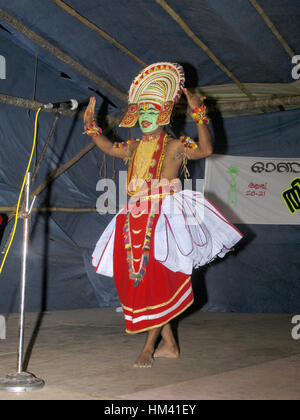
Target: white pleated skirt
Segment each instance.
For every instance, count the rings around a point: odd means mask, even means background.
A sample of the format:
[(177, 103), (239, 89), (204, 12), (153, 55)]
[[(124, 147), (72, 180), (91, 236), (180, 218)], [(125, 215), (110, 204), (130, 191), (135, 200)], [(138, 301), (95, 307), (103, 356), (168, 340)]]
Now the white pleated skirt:
[[(223, 258), (243, 236), (238, 230), (202, 193), (189, 190), (184, 190), (164, 197), (162, 204), (158, 221), (154, 233), (154, 255), (156, 259), (171, 271), (191, 274), (193, 269), (205, 265), (218, 257)], [(92, 256), (92, 263), (97, 273), (112, 277), (114, 272), (113, 267), (113, 257), (116, 219), (118, 215), (126, 210), (122, 209), (110, 222), (98, 241)]]

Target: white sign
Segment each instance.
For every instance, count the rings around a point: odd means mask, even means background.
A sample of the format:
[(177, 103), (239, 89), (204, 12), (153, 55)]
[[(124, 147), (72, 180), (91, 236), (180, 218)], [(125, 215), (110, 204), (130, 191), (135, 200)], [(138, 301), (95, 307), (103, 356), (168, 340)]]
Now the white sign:
[(213, 202), (226, 217), (233, 223), (256, 224), (287, 224), (296, 225), (300, 224), (300, 158), (276, 158), (248, 157), (221, 155), (215, 154), (206, 159), (205, 184), (204, 189), (206, 198)]

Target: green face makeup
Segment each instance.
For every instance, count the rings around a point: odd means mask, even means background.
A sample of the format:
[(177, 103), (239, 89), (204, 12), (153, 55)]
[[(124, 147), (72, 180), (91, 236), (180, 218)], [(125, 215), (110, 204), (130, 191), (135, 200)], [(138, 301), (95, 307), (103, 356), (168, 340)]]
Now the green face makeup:
[(140, 108), (139, 115), (139, 126), (143, 133), (148, 133), (153, 131), (157, 129), (158, 128), (157, 121), (160, 111), (156, 109), (154, 105), (150, 104), (145, 106), (143, 104)]

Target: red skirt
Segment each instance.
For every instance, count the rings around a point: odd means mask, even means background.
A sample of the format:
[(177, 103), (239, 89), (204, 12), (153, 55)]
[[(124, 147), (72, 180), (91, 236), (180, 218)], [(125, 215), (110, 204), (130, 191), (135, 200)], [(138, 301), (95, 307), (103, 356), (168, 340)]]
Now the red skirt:
[[(116, 225), (114, 247), (114, 278), (116, 287), (124, 312), (126, 328), (126, 332), (133, 334), (145, 331), (162, 326), (186, 310), (193, 302), (193, 294), (190, 276), (179, 272), (173, 272), (154, 259), (154, 233), (159, 214), (155, 214), (150, 244), (150, 249), (149, 260), (143, 278), (135, 288), (135, 281), (129, 277), (129, 264), (127, 260), (127, 253), (125, 248), (124, 227), (127, 216), (126, 214), (118, 214), (116, 221)], [(130, 226), (132, 246), (141, 242), (147, 225), (148, 215), (146, 214), (134, 219), (130, 214)], [(135, 245), (134, 257), (138, 256), (140, 245)], [(133, 267), (137, 270), (136, 261)]]

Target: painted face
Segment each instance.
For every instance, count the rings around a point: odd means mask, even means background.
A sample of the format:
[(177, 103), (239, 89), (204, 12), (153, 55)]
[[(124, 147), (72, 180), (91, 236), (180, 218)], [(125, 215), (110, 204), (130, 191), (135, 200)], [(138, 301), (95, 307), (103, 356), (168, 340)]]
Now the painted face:
[(139, 117), (139, 126), (143, 133), (148, 133), (153, 131), (157, 129), (158, 127), (157, 122), (158, 116), (160, 112), (158, 109), (156, 109), (154, 105), (150, 104), (145, 104), (147, 105), (142, 105), (140, 106)]

